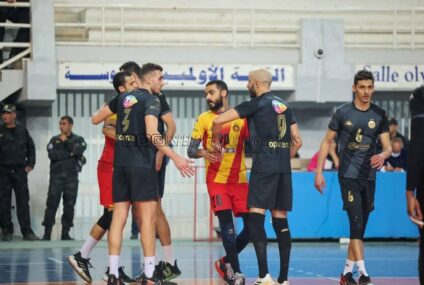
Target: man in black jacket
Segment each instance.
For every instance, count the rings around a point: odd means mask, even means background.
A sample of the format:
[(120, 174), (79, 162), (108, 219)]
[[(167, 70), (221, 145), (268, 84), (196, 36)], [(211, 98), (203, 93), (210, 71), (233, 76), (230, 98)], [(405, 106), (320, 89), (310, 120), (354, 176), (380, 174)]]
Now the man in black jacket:
[(18, 220), (20, 225), (24, 240), (38, 240), (31, 228), (29, 208), (29, 192), (27, 179), (27, 175), (33, 168), (35, 164), (35, 149), (33, 141), (28, 132), (23, 126), (16, 124), (16, 109), (14, 105), (8, 104), (3, 106), (1, 113), (3, 124), (0, 128), (0, 224), (3, 234), (2, 241), (8, 241), (12, 240), (13, 230), (13, 224), (11, 220), (11, 201), (12, 187), (15, 193)]
[(50, 240), (52, 228), (55, 222), (55, 216), (63, 193), (63, 207), (61, 240), (73, 240), (69, 235), (69, 229), (73, 226), (74, 208), (76, 201), (78, 189), (78, 174), (81, 170), (82, 166), (85, 162), (85, 157), (82, 155), (86, 148), (86, 144), (83, 138), (72, 133), (73, 119), (68, 116), (63, 116), (60, 120), (60, 128), (61, 134), (52, 137), (47, 147), (48, 155), (51, 161), (50, 168), (50, 180), (45, 213), (43, 224), (46, 229), (42, 240)]

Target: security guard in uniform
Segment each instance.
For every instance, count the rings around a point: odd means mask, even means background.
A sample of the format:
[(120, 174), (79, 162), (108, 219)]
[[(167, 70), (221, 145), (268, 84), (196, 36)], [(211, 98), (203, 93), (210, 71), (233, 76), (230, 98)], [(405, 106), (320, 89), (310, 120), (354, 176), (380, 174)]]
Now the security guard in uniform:
[(2, 241), (8, 241), (12, 240), (13, 230), (13, 224), (11, 220), (11, 197), (13, 188), (15, 194), (17, 210), (17, 215), (24, 241), (25, 240), (37, 240), (39, 239), (33, 232), (31, 228), (29, 205), (29, 192), (27, 180), (27, 175), (33, 168), (35, 164), (35, 149), (33, 141), (28, 132), (23, 126), (16, 124), (16, 110), (15, 105), (7, 104), (2, 107), (1, 117), (4, 124), (0, 127), (0, 220), (0, 224), (3, 234)]
[(73, 226), (74, 208), (76, 201), (78, 189), (78, 172), (80, 172), (85, 161), (83, 154), (86, 148), (86, 144), (83, 138), (72, 133), (73, 119), (68, 116), (63, 116), (60, 120), (60, 128), (61, 134), (52, 137), (47, 147), (48, 155), (51, 161), (50, 168), (50, 180), (45, 213), (43, 224), (46, 229), (42, 240), (50, 240), (51, 236), (52, 228), (55, 222), (55, 216), (62, 196), (63, 194), (63, 202), (62, 229), (61, 240), (73, 240), (69, 235), (69, 229)]

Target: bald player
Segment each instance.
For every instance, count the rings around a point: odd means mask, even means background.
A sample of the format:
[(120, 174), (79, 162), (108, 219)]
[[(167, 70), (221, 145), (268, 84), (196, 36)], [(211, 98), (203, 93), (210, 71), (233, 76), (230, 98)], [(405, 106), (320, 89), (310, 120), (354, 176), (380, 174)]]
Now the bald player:
[(217, 153), (222, 152), (222, 147), (219, 142), (219, 134), (224, 124), (240, 118), (247, 118), (250, 131), (250, 139), (252, 146), (253, 163), (249, 182), (248, 203), (249, 212), (248, 219), (248, 225), (250, 238), (254, 245), (258, 262), (259, 272), (255, 285), (270, 285), (274, 283), (268, 271), (267, 260), (267, 239), (264, 224), (266, 209), (271, 210), (273, 227), (275, 231), (279, 247), (280, 265), (278, 284), (288, 285), (288, 270), (291, 246), (291, 239), (287, 217), (287, 212), (292, 210), (292, 187), (290, 158), (294, 156), (302, 144), (299, 131), (293, 111), (286, 101), (275, 95), (271, 91), (272, 75), (268, 70), (260, 69), (250, 72), (247, 87), (250, 93), (251, 100), (244, 102), (220, 115), (214, 119), (212, 127), (213, 145)]

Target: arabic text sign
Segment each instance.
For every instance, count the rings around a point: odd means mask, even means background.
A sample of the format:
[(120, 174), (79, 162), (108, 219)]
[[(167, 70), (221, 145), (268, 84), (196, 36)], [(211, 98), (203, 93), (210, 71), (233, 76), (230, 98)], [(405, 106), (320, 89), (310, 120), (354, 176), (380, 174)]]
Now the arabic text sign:
[[(230, 90), (246, 90), (249, 72), (255, 69), (262, 68), (268, 69), (271, 73), (273, 78), (272, 90), (290, 90), (294, 89), (294, 71), (292, 65), (248, 65), (226, 64), (222, 65), (216, 64), (196, 64), (192, 65), (164, 64), (164, 78), (167, 83), (166, 89), (202, 90), (208, 81), (220, 79), (226, 82)], [(120, 64), (112, 63), (99, 64), (95, 63), (61, 63), (59, 66), (59, 75), (58, 84), (59, 88), (100, 88), (109, 89), (113, 88), (111, 83), (114, 75), (118, 70)]]
[(414, 89), (424, 82), (424, 65), (393, 65), (387, 64), (379, 65), (375, 64), (371, 65), (366, 65), (357, 65), (355, 70), (359, 70), (366, 69), (372, 71), (375, 81), (375, 86), (376, 90), (404, 90), (409, 91)]

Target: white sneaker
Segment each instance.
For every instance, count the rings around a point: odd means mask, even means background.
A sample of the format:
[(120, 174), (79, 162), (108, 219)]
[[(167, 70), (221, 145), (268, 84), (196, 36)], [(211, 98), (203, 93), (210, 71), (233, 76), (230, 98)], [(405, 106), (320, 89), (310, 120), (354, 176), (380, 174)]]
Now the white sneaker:
[(245, 285), (245, 277), (242, 273), (236, 272), (234, 275), (234, 285)]
[(284, 283), (278, 283), (278, 280), (276, 284), (279, 285), (289, 285), (289, 282), (287, 281), (282, 282)]
[(275, 285), (275, 284), (271, 277), (269, 273), (263, 278), (257, 278), (254, 284), (255, 285)]

